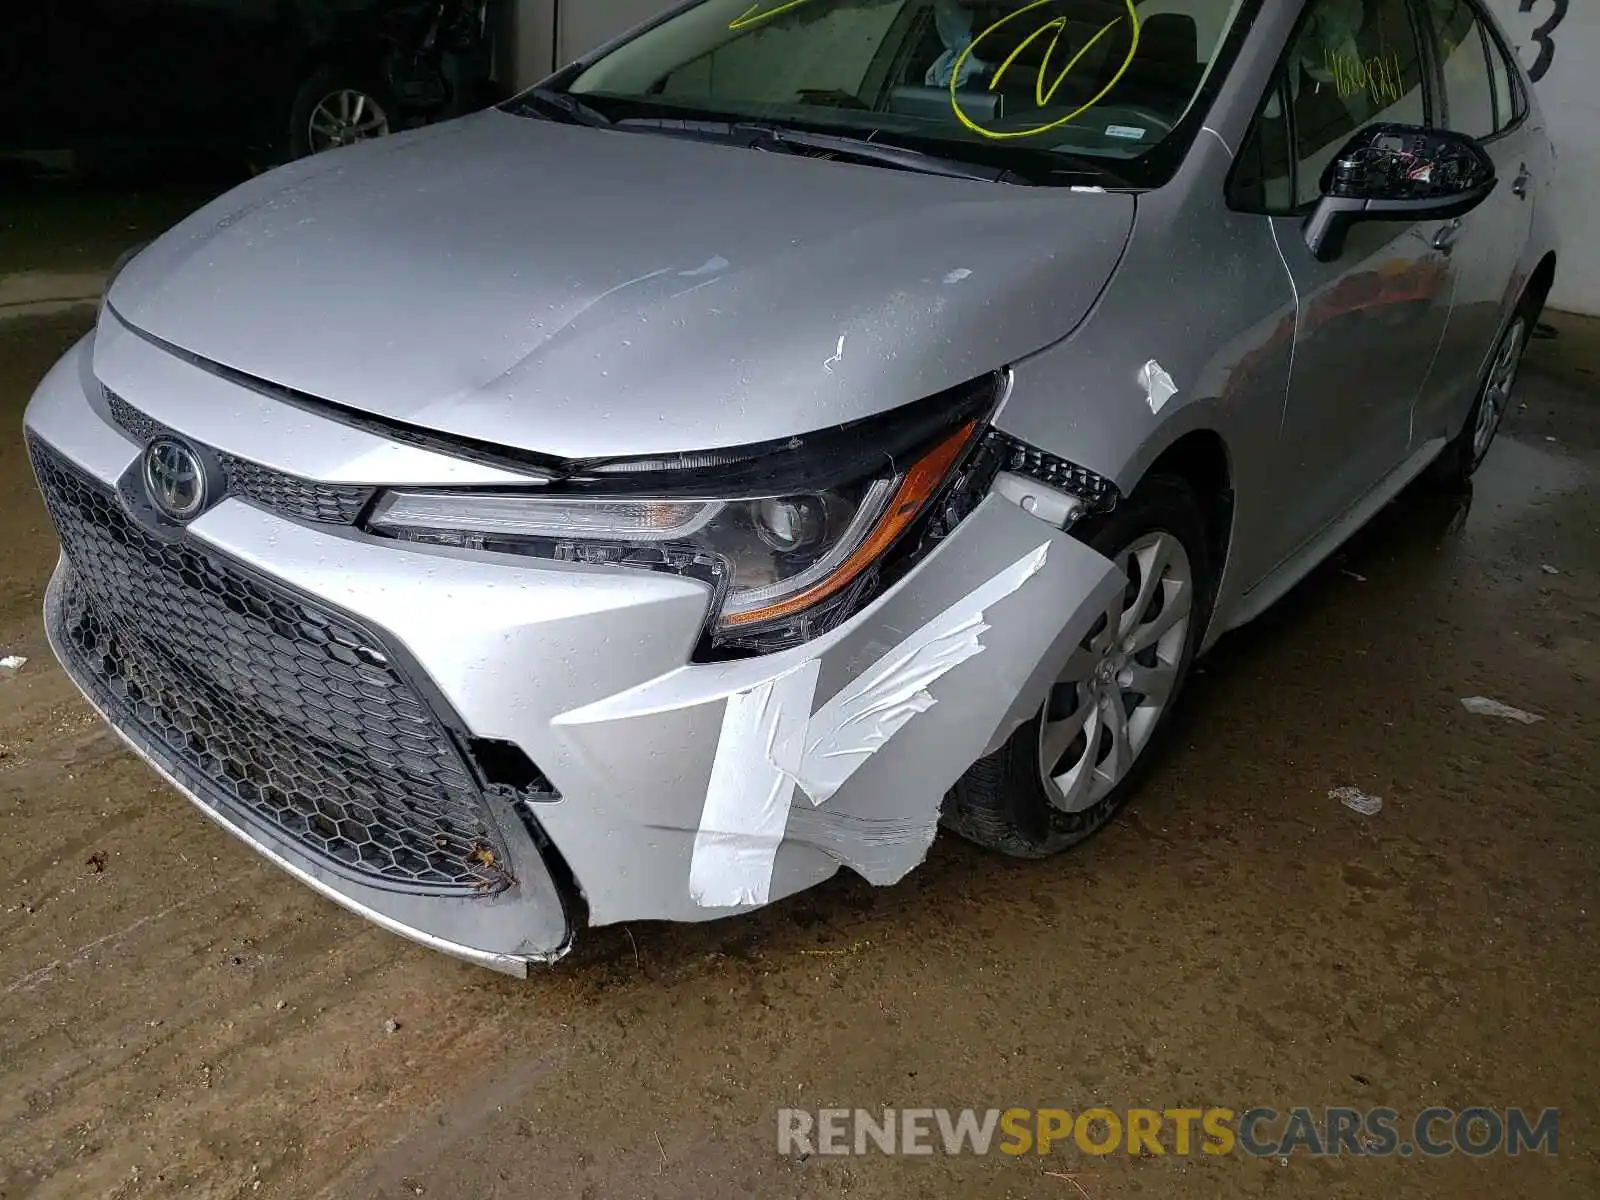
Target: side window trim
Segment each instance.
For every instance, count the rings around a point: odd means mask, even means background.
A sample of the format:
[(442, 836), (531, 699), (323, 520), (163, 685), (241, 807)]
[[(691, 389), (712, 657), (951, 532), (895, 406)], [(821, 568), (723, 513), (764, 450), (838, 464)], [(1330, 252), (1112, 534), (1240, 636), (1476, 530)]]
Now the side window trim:
[(1492, 131), (1488, 138), (1479, 141), (1487, 141), (1499, 136), (1505, 129), (1508, 122), (1504, 122), (1500, 111), (1501, 99), (1494, 84), (1495, 76), (1494, 63), (1492, 57), (1493, 52), (1485, 22), (1475, 6), (1469, 5), (1474, 11), (1481, 50), (1484, 61), (1484, 67), (1490, 81), (1490, 91)]
[[(1501, 124), (1498, 97), (1491, 86), (1495, 129), (1489, 136), (1477, 139), (1481, 143), (1490, 143), (1518, 127), (1526, 117), (1529, 108), (1516, 58), (1508, 52), (1492, 19), (1478, 0), (1459, 0), (1472, 12), (1484, 53), (1484, 68), (1494, 78), (1492, 56), (1498, 53), (1504, 61), (1513, 107), (1512, 119)], [(1437, 25), (1422, 0), (1407, 0), (1412, 11), (1430, 68), (1426, 73), (1437, 88), (1439, 99), (1437, 109), (1425, 99), (1425, 109), (1430, 127), (1444, 129), (1449, 128), (1449, 101), (1444, 78), (1443, 55)]]
[(1444, 86), (1442, 67), (1432, 23), (1421, 0), (1404, 0), (1414, 37), (1417, 41), (1423, 63), (1422, 78), (1424, 125), (1429, 128), (1441, 128), (1446, 121), (1448, 100)]
[(1498, 97), (1495, 138), (1515, 130), (1526, 120), (1530, 106), (1526, 95), (1519, 61), (1504, 39), (1498, 25), (1476, 0), (1470, 0), (1471, 6), (1480, 17), (1480, 28), (1487, 42), (1489, 55), (1501, 58), (1512, 108), (1509, 118), (1502, 126), (1498, 112)]
[(1283, 114), (1283, 133), (1286, 143), (1284, 150), (1286, 162), (1290, 204), (1286, 211), (1275, 214), (1299, 217), (1309, 214), (1315, 204), (1302, 205), (1294, 202), (1299, 193), (1299, 175), (1301, 167), (1296, 150), (1299, 143), (1299, 131), (1292, 89), (1285, 64), (1280, 63), (1276, 75), (1276, 89)]

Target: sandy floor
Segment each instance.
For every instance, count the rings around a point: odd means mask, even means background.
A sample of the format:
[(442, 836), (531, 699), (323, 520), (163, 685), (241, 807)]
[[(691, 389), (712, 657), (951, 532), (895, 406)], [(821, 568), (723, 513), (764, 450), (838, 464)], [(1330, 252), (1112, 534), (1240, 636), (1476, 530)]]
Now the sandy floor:
[[(29, 388), (93, 312), (0, 319), (0, 650), (30, 661), (0, 681), (0, 1196), (780, 1197), (837, 1196), (1591, 1197), (1600, 1194), (1596, 925), (1600, 910), (1596, 773), (1600, 666), (1600, 342), (1579, 324), (1534, 347), (1519, 411), (1467, 504), (1412, 492), (1280, 606), (1205, 659), (1170, 760), (1114, 826), (1074, 855), (1038, 865), (999, 860), (947, 839), (903, 886), (881, 891), (844, 878), (752, 917), (694, 929), (642, 925), (590, 933), (572, 959), (524, 984), (452, 962), (365, 925), (259, 862), (163, 786), (95, 722), (51, 660), (36, 614), (55, 549), (16, 432)], [(1562, 1108), (1559, 1157), (1411, 1160), (1142, 1156), (892, 1160), (779, 1157), (774, 1146), (778, 1106), (1390, 1106), (1403, 1111), (1476, 1104)], [(1545, 715), (1531, 727), (1468, 713), (1458, 701), (1481, 693)], [(1382, 796), (1382, 812), (1364, 818), (1327, 798), (1341, 784)]]

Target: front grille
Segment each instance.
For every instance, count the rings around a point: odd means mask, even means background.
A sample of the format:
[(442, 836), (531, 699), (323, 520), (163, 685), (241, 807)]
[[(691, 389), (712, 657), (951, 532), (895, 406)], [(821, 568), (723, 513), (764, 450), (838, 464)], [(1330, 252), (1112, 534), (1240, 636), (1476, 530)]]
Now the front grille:
[[(353, 525), (376, 490), (358, 485), (329, 484), (303, 479), (224, 452), (216, 452), (228, 482), (228, 494), (299, 519), (320, 523)], [(102, 388), (103, 395), (113, 420), (138, 441), (145, 442), (174, 432), (136, 408), (108, 388)]]
[(113, 494), (31, 436), (29, 451), (70, 567), (53, 615), (52, 633), (73, 674), (124, 731), (211, 805), (291, 840), (336, 870), (374, 886), (433, 894), (496, 892), (512, 884), (502, 843), (479, 788), (451, 736), (401, 670), (383, 640), (351, 618), (300, 597), (189, 541), (160, 539), (129, 518)]

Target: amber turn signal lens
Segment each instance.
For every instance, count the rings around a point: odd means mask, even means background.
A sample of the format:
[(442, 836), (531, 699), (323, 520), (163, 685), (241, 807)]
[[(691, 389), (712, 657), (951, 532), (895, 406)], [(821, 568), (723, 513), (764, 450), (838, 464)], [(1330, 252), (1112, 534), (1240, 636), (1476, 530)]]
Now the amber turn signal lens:
[(886, 551), (916, 518), (945, 481), (975, 432), (978, 422), (970, 421), (939, 443), (912, 466), (903, 479), (877, 525), (856, 550), (831, 574), (808, 589), (771, 606), (724, 616), (724, 625), (731, 627), (748, 626), (789, 616), (827, 598), (849, 584)]

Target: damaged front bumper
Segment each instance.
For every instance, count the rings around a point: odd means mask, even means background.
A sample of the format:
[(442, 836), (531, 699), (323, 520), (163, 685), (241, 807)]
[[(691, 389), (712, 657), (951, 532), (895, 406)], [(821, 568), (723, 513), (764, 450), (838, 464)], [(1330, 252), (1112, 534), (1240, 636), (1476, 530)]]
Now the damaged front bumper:
[[(766, 657), (692, 665), (709, 598), (699, 583), (625, 568), (533, 561), (388, 540), (291, 519), (260, 503), (229, 497), (184, 528), (172, 547), (139, 550), (171, 570), (129, 604), (180, 593), (160, 590), (225, 576), (243, 599), (215, 605), (216, 652), (159, 654), (171, 621), (150, 619), (144, 634), (101, 620), (102, 643), (85, 634), (83, 587), (85, 536), (68, 525), (113, 521), (143, 446), (105, 414), (101, 381), (161, 425), (294, 478), (427, 486), (461, 482), (462, 463), (283, 406), (123, 336), (82, 343), (43, 382), (26, 415), (30, 445), (95, 498), (68, 512), (59, 483), (45, 485), (66, 549), (46, 603), (52, 643), (74, 680), (129, 744), (219, 823), (316, 890), (389, 929), (448, 953), (513, 974), (563, 954), (579, 921), (700, 920), (750, 908), (813, 885), (845, 865), (877, 885), (896, 882), (925, 858), (948, 786), (1036, 710), (1058, 670), (1124, 580), (1110, 560), (1020, 507), (1015, 489), (997, 488), (922, 562), (848, 622), (805, 645)], [(241, 752), (218, 722), (232, 711), (273, 723), (271, 745), (319, 743), (318, 769), (346, 750), (387, 744), (394, 703), (417, 709), (399, 749), (420, 752), (435, 729), (434, 777), (482, 818), (481, 839), (441, 816), (422, 823), (438, 849), (408, 847), (385, 826), (352, 851), (338, 821), (370, 819), (387, 778), (415, 784), (418, 774), (383, 776), (332, 812)], [(274, 605), (300, 605), (314, 625), (351, 630), (333, 643), (366, 654), (351, 677), (367, 689), (342, 717), (305, 691), (320, 668), (277, 639), (299, 636)], [(483, 746), (512, 747), (535, 767), (539, 786), (508, 787), (484, 759)], [(469, 887), (447, 869), (450, 854), (495, 869)], [(367, 768), (352, 758), (343, 790)], [(84, 651), (112, 646), (103, 663)]]

